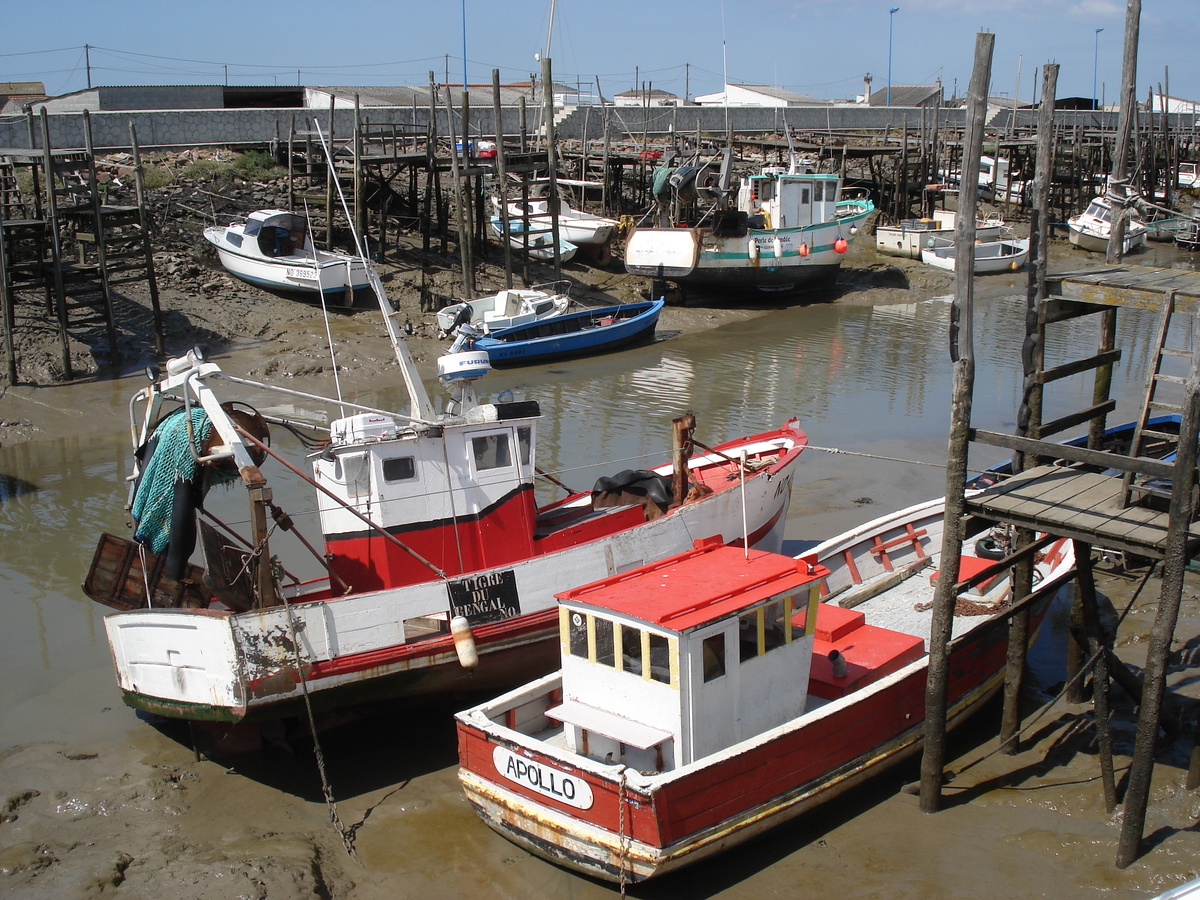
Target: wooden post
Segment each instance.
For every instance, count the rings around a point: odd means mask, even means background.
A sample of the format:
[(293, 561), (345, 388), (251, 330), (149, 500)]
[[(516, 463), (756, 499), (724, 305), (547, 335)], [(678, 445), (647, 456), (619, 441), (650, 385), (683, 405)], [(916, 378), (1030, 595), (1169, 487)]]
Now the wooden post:
[(551, 59), (545, 56), (541, 61), (546, 138), (547, 165), (549, 182), (548, 191), (548, 207), (550, 212), (551, 234), (553, 245), (554, 277), (555, 282), (562, 280), (562, 264), (560, 248), (559, 199), (557, 180), (556, 136), (554, 119), (553, 86), (551, 79)]
[(86, 108), (83, 112), (83, 126), (87, 158), (88, 188), (91, 199), (99, 275), (103, 304), (105, 327), (111, 358), (115, 361), (121, 360), (115, 325), (108, 271), (108, 257), (105, 236), (104, 215), (95, 170), (95, 158), (90, 113)]
[(493, 69), (492, 74), (493, 96), (493, 111), (495, 122), (496, 164), (497, 181), (496, 185), (502, 231), (501, 243), (503, 247), (506, 289), (513, 289), (512, 256), (512, 248), (508, 239), (509, 229), (509, 219), (507, 201), (506, 153), (504, 143), (504, 132), (500, 99), (499, 69)]
[[(959, 196), (959, 208), (956, 220), (956, 296), (951, 310), (950, 353), (953, 369), (952, 408), (946, 482), (943, 537), (939, 573), (933, 604), (925, 701), (925, 735), (921, 765), (920, 807), (923, 812), (936, 812), (940, 806), (945, 754), (949, 665), (949, 641), (951, 637), (962, 541), (974, 371), (973, 330), (973, 288), (974, 240), (977, 192), (963, 189)], [(977, 184), (995, 34), (981, 33), (977, 35), (973, 68), (968, 95), (962, 185)]]
[(287, 146), (287, 154), (288, 158), (287, 167), (288, 200), (287, 201), (289, 212), (295, 212), (294, 169), (294, 162), (295, 120), (294, 113), (291, 117)]
[[(1166, 670), (1180, 604), (1189, 551), (1189, 527), (1192, 509), (1192, 493), (1196, 483), (1197, 430), (1200, 425), (1200, 345), (1199, 341), (1193, 349), (1190, 370), (1185, 382), (1179, 442), (1174, 470), (1168, 529), (1164, 547), (1160, 598), (1151, 632), (1144, 671), (1142, 700), (1125, 801), (1125, 808), (1116, 862), (1117, 868), (1125, 868), (1137, 858), (1144, 827), (1153, 770), (1155, 747), (1165, 691)], [(1193, 328), (1200, 326), (1200, 321), (1193, 320)], [(1130, 0), (1131, 8), (1139, 0)]]
[(334, 119), (335, 97), (331, 94), (327, 129), (328, 133), (328, 156), (325, 167), (327, 184), (326, 185), (325, 210), (326, 214), (326, 230), (325, 239), (326, 249), (332, 249), (333, 243), (334, 194), (336, 175), (334, 136)]
[(155, 350), (161, 360), (166, 358), (164, 325), (153, 259), (153, 249), (151, 236), (153, 223), (145, 198), (144, 178), (135, 123), (131, 120), (129, 125), (130, 131), (131, 148), (134, 164), (136, 197), (139, 210), (139, 227), (141, 231), (142, 243), (147, 269), (147, 279), (152, 309), (155, 334)]
[(610, 180), (609, 167), (609, 162), (611, 143), (611, 121), (609, 111), (606, 106), (603, 111), (603, 127), (602, 172), (601, 215), (610, 216), (610, 203), (609, 184)]
[(1129, 213), (1128, 206), (1132, 194), (1123, 182), (1127, 176), (1128, 157), (1133, 126), (1137, 113), (1135, 87), (1141, 0), (1127, 0), (1127, 10), (1124, 39), (1120, 113), (1118, 121), (1118, 132), (1114, 149), (1112, 171), (1112, 180), (1117, 186), (1113, 189), (1121, 191), (1122, 199), (1119, 212), (1114, 201), (1111, 231), (1106, 253), (1106, 261), (1110, 264), (1119, 262), (1124, 254), (1122, 248)]
[(353, 167), (353, 178), (354, 216), (355, 228), (359, 238), (365, 242), (367, 225), (366, 204), (363, 195), (363, 125), (361, 117), (360, 100), (359, 93), (354, 95)]
[(0, 204), (0, 325), (4, 332), (4, 342), (9, 385), (15, 385), (17, 381), (17, 370), (14, 341), (12, 332), (15, 322), (15, 314), (10, 286), (7, 258), (7, 239), (4, 228), (4, 204)]
[(1107, 650), (1109, 641), (1104, 637), (1098, 610), (1091, 555), (1091, 545), (1081, 541), (1073, 541), (1078, 583), (1089, 655), (1094, 658), (1092, 679), (1093, 697), (1102, 785), (1106, 812), (1111, 813), (1117, 804), (1114, 770), (1109, 700), (1110, 686)]
[[(1039, 304), (1047, 297), (1046, 282), (1048, 236), (1041, 223), (1048, 221), (1049, 190), (1052, 173), (1052, 155), (1054, 99), (1056, 95), (1057, 64), (1049, 64), (1046, 68), (1038, 119), (1037, 157), (1029, 235), (1031, 260), (1026, 295), (1025, 338), (1022, 351), (1023, 373), (1023, 396), (1017, 417), (1016, 435), (1039, 438), (1042, 424), (1043, 386), (1039, 376), (1044, 366), (1044, 348)], [(1029, 612), (1027, 607), (1010, 618), (1000, 741), (1003, 752), (1011, 756), (1019, 751), (1020, 712), (1019, 703), (1029, 639)], [(1033, 559), (1027, 556), (1014, 569), (1012, 590), (1015, 597), (1023, 597), (1031, 592), (1033, 585)], [(1015, 545), (1020, 547), (1032, 541), (1035, 535), (1027, 529), (1017, 529)], [(1023, 472), (1030, 460), (1018, 453), (1013, 460), (1013, 473)]]
[[(460, 237), (460, 251), (466, 255), (466, 289), (469, 300), (475, 293), (474, 268), (475, 244), (474, 211), (473, 206), (475, 194), (473, 187), (474, 182), (470, 172), (470, 133), (469, 126), (470, 112), (469, 93), (465, 83), (461, 95), (462, 125), (462, 159), (461, 182), (458, 174), (455, 175), (458, 199), (462, 209), (462, 225), (465, 231)], [(453, 129), (448, 126), (448, 130), (451, 135), (451, 150), (453, 154)], [(448, 120), (452, 121), (451, 111), (447, 106)]]
[(688, 492), (688, 476), (692, 434), (696, 423), (694, 415), (690, 411), (682, 416), (674, 419), (672, 423), (673, 451), (673, 468), (672, 479), (673, 505), (677, 506), (682, 504)]
[(452, 175), (455, 187), (455, 199), (456, 225), (458, 232), (459, 251), (466, 298), (470, 299), (473, 293), (472, 286), (472, 277), (469, 248), (470, 236), (467, 230), (467, 223), (460, 170), (455, 142), (454, 130), (452, 126), (452, 112), (450, 87), (446, 86), (445, 107), (447, 115)]
[(40, 109), (46, 201), (46, 217), (51, 239), (53, 281), (60, 342), (61, 359), (64, 377), (69, 380), (73, 378), (73, 369), (70, 356), (66, 299), (62, 268), (62, 254), (61, 235), (55, 191), (55, 179), (47, 113), (44, 106)]

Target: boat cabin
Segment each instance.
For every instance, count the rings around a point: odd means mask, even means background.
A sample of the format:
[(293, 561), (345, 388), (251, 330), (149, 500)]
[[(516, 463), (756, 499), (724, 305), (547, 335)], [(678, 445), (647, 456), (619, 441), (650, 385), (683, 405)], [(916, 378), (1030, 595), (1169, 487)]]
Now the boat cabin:
[(563, 700), (545, 715), (563, 723), (566, 749), (598, 761), (622, 763), (645, 773), (674, 770), (795, 718), (805, 711), (814, 632), (821, 579), (828, 571), (809, 560), (726, 546), (714, 538), (697, 542), (697, 549), (559, 594)]
[(738, 210), (747, 214), (749, 227), (755, 230), (797, 228), (835, 220), (840, 188), (840, 177), (835, 174), (800, 173), (790, 172), (785, 167), (764, 167), (759, 174), (742, 177), (738, 197)]
[(383, 414), (362, 413), (332, 422), (330, 444), (312, 458), (327, 556), (336, 572), (359, 591), (425, 582), (437, 574), (397, 543), (369, 526), (355, 512), (367, 517), (445, 573), (456, 574), (505, 564), (532, 556), (537, 514), (534, 492), (535, 430), (539, 409), (535, 400), (475, 405), (463, 421), (418, 429)]
[(255, 238), (259, 251), (265, 256), (270, 258), (291, 256), (296, 253), (304, 253), (308, 249), (309, 223), (305, 216), (277, 209), (257, 210), (247, 216), (243, 231), (246, 238)]

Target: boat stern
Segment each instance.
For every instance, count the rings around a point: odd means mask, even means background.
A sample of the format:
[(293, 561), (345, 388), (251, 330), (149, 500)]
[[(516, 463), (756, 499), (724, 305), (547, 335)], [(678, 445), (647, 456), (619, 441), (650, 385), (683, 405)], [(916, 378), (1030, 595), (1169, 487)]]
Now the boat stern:
[(648, 228), (635, 230), (626, 241), (625, 252), (625, 267), (630, 274), (650, 277), (671, 278), (683, 277), (691, 274), (699, 261), (700, 249), (700, 230), (693, 228)]

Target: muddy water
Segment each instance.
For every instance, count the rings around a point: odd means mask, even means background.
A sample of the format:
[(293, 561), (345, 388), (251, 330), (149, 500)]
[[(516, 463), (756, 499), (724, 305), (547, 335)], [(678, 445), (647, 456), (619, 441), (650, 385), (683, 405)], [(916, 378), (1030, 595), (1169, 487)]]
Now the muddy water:
[[(185, 883), (194, 897), (243, 896), (241, 885), (258, 884), (270, 897), (607, 897), (615, 891), (529, 857), (478, 823), (457, 791), (451, 708), (465, 697), (422, 710), (393, 712), (328, 731), (321, 741), (341, 820), (353, 829), (359, 863), (346, 857), (328, 825), (308, 741), (270, 749), (229, 769), (193, 759), (176, 730), (154, 728), (122, 705), (114, 685), (98, 607), (78, 590), (99, 532), (122, 532), (128, 435), (123, 416), (135, 378), (123, 382), (38, 392), (63, 414), (87, 419), (87, 435), (0, 448), (0, 582), (6, 587), (0, 643), (0, 804), (18, 813), (0, 826), (0, 891), (23, 897), (89, 895), (105, 888), (119, 897), (151, 897)], [(780, 309), (760, 318), (596, 359), (493, 373), (481, 387), (543, 404), (539, 466), (575, 488), (589, 486), (598, 475), (660, 459), (669, 443), (671, 417), (692, 409), (706, 444), (799, 418), (815, 448), (801, 462), (788, 521), (795, 547), (942, 492), (950, 390), (947, 295), (893, 302), (850, 294), (837, 304)], [(914, 764), (854, 792), (847, 799), (725, 857), (634, 891), (637, 896), (1049, 897), (1144, 896), (1187, 878), (1200, 860), (1200, 842), (1191, 831), (1200, 803), (1180, 794), (1180, 765), (1158, 767), (1156, 795), (1164, 804), (1157, 849), (1124, 873), (1110, 867), (1119, 818), (1103, 813), (1089, 731), (1077, 731), (1079, 710), (1062, 708), (1034, 729), (1041, 741), (1020, 758), (987, 758), (995, 717), (954, 743), (956, 778), (942, 814), (926, 817), (898, 786), (916, 777)], [(975, 424), (1010, 432), (1019, 397), (1024, 277), (994, 276), (977, 287)], [(1114, 423), (1135, 418), (1154, 326), (1153, 317), (1131, 311), (1122, 315)], [(1047, 398), (1046, 419), (1090, 405), (1091, 388), (1081, 380), (1056, 387)], [(1057, 335), (1047, 349), (1048, 365), (1089, 354), (1097, 336), (1082, 329)], [(276, 499), (304, 522), (313, 500), (275, 465)], [(1035, 654), (1038, 684), (1061, 681), (1061, 628)], [(376, 406), (402, 405), (398, 392), (364, 390), (358, 397)], [(235, 353), (221, 363), (234, 374), (245, 360)], [(218, 498), (236, 519), (240, 498)], [(1159, 263), (1192, 261), (1156, 250)], [(999, 460), (998, 454), (971, 460), (975, 469)]]

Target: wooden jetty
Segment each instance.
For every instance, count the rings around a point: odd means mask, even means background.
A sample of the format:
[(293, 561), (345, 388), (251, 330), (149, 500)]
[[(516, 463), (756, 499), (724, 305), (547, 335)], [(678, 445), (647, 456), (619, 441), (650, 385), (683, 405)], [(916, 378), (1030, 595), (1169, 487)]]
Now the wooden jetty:
[[(1123, 869), (1140, 856), (1157, 738), (1165, 695), (1168, 657), (1178, 616), (1186, 564), (1200, 549), (1200, 529), (1196, 527), (1197, 437), (1200, 421), (1200, 276), (1190, 272), (1118, 266), (1098, 272), (1048, 276), (1046, 263), (1051, 117), (1044, 113), (1039, 122), (1039, 164), (1035, 179), (1023, 360), (1025, 390), (1016, 417), (1018, 428), (1011, 436), (971, 426), (974, 381), (972, 267), (959, 267), (952, 317), (954, 379), (942, 570), (935, 596), (926, 702), (926, 730), (921, 769), (921, 808), (929, 813), (939, 809), (945, 756), (946, 684), (954, 601), (970, 580), (960, 581), (959, 561), (952, 551), (961, 541), (965, 519), (977, 517), (1011, 527), (1014, 549), (1002, 563), (1013, 567), (1014, 583), (1001, 741), (1006, 752), (1016, 753), (1019, 736), (1018, 698), (1028, 630), (1027, 598), (1032, 588), (1030, 559), (1039, 533), (1073, 539), (1077, 564), (1076, 601), (1087, 639), (1068, 660), (1069, 684), (1091, 671), (1102, 789), (1109, 813), (1118, 805), (1109, 716), (1110, 678), (1133, 696), (1140, 712), (1115, 864)], [(1126, 670), (1112, 651), (1113, 636), (1101, 626), (1092, 568), (1093, 548), (1137, 555), (1161, 565), (1161, 589), (1142, 675)], [(1123, 454), (1102, 446), (1108, 417), (1116, 407), (1111, 395), (1112, 371), (1122, 352), (1116, 343), (1118, 313), (1127, 308), (1158, 311), (1160, 325), (1146, 380), (1146, 390), (1130, 447)], [(971, 443), (1013, 450), (1013, 477), (980, 491), (968, 490), (967, 463)], [(982, 135), (983, 91), (989, 76), (993, 35), (978, 35), (967, 128), (968, 163), (977, 157)], [(1048, 366), (1045, 359), (1047, 333), (1057, 328), (1079, 329), (1088, 318), (1097, 324), (1097, 351), (1088, 357)], [(1042, 418), (1045, 391), (1065, 379), (1092, 378), (1092, 405), (1049, 422)], [(1193, 749), (1186, 788), (1200, 787), (1200, 749)], [(1087, 446), (1064, 446), (1058, 441), (1083, 425), (1088, 432)], [(1054, 98), (1058, 66), (1047, 64), (1042, 97)], [(974, 203), (969, 191), (958, 222), (974, 221)], [(1163, 412), (1179, 416), (1177, 434), (1158, 424)], [(1129, 14), (1136, 26), (1135, 0)]]

